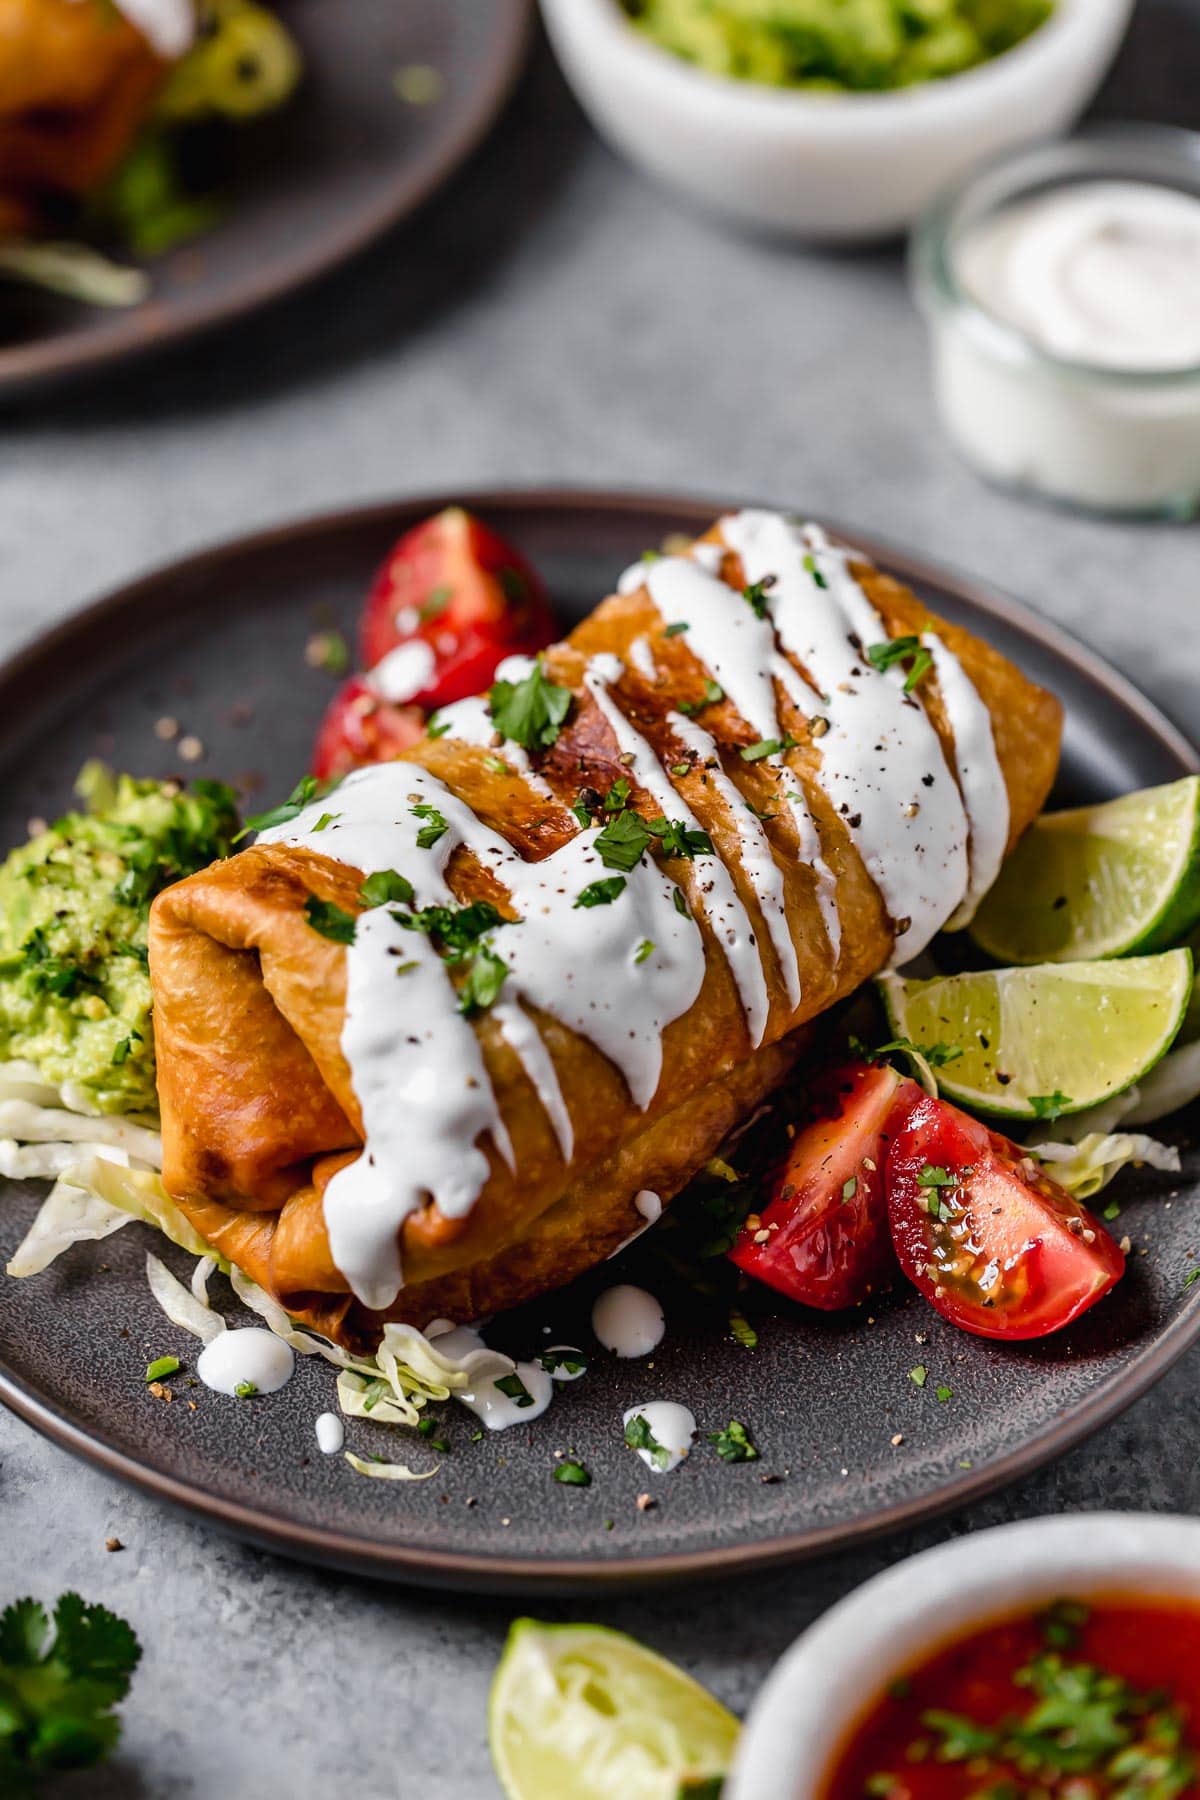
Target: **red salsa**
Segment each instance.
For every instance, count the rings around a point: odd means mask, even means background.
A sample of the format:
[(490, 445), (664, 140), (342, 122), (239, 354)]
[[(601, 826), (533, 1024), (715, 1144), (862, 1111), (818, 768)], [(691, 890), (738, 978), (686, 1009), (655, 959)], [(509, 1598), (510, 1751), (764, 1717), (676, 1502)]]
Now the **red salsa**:
[(990, 1625), (953, 1643), (899, 1678), (859, 1723), (826, 1782), (820, 1800), (1184, 1800), (1200, 1798), (1200, 1605), (1115, 1600), (1089, 1604), (1063, 1599), (1041, 1613)]

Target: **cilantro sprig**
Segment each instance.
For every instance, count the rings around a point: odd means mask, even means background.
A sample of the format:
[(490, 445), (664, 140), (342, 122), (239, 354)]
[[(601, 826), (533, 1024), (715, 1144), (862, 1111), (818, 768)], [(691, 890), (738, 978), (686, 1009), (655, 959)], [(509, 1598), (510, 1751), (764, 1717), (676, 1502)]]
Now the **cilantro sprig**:
[(714, 1445), (718, 1456), (724, 1461), (731, 1463), (758, 1460), (759, 1453), (752, 1441), (743, 1422), (731, 1418), (727, 1427), (722, 1430), (708, 1434), (708, 1442)]
[(0, 1792), (15, 1800), (34, 1795), (40, 1779), (57, 1771), (93, 1767), (106, 1757), (118, 1741), (121, 1725), (114, 1709), (125, 1697), (142, 1652), (131, 1626), (101, 1605), (89, 1605), (71, 1591), (59, 1598), (51, 1620), (41, 1603), (31, 1598), (19, 1599), (0, 1613)]
[(911, 694), (933, 666), (933, 656), (917, 635), (907, 635), (869, 646), (866, 651), (867, 660), (878, 673), (883, 673), (897, 664), (908, 664), (904, 690), (905, 694)]
[(628, 1420), (624, 1429), (624, 1442), (631, 1448), (647, 1452), (654, 1467), (661, 1471), (666, 1469), (670, 1461), (670, 1450), (655, 1439), (648, 1421), (643, 1414), (638, 1413)]
[(539, 659), (528, 676), (518, 682), (499, 680), (490, 689), (488, 705), (493, 724), (503, 737), (529, 750), (550, 748), (556, 741), (572, 701), (572, 691), (551, 681)]

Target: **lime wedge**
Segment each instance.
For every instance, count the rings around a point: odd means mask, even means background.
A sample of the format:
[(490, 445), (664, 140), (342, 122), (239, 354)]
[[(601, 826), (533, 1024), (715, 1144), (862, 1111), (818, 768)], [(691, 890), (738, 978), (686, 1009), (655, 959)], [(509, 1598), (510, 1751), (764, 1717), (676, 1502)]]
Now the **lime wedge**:
[(939, 1056), (936, 1077), (942, 1094), (973, 1109), (1014, 1119), (1051, 1118), (1084, 1110), (1137, 1083), (1169, 1048), (1180, 1028), (1192, 991), (1192, 957), (1186, 949), (1145, 958), (991, 970), (916, 981), (885, 973), (877, 981), (893, 1034), (926, 1049), (936, 1045), (958, 1049), (958, 1056)]
[(677, 1800), (694, 1786), (699, 1796), (728, 1771), (740, 1728), (737, 1719), (685, 1673), (621, 1632), (587, 1624), (551, 1626), (527, 1618), (514, 1622), (492, 1685), (489, 1707), (489, 1746), (499, 1781), (509, 1800)]
[(975, 916), (970, 932), (976, 943), (998, 962), (1023, 964), (1090, 960), (1166, 949), (1184, 937), (1200, 919), (1200, 777), (1193, 776), (1100, 805), (1041, 816), (1019, 842)]

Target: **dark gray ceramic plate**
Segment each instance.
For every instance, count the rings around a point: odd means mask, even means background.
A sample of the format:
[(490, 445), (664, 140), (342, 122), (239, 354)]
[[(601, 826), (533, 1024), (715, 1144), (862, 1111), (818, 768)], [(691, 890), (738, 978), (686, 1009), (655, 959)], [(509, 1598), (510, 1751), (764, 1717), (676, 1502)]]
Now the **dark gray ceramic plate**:
[[(1184, 1288), (1196, 1248), (1194, 1162), (1169, 1212), (1162, 1178), (1123, 1178), (1121, 1228), (1149, 1247), (1111, 1298), (1073, 1330), (1041, 1346), (1007, 1348), (957, 1334), (910, 1292), (881, 1302), (873, 1319), (763, 1310), (758, 1350), (747, 1353), (724, 1335), (724, 1320), (670, 1310), (668, 1337), (650, 1364), (616, 1363), (601, 1354), (539, 1424), (472, 1443), (469, 1415), (444, 1408), (451, 1449), (434, 1481), (411, 1487), (369, 1482), (315, 1451), (313, 1419), (332, 1400), (330, 1371), (308, 1362), (278, 1399), (237, 1405), (177, 1382), (173, 1404), (155, 1403), (142, 1384), (147, 1358), (171, 1351), (191, 1362), (197, 1346), (163, 1319), (144, 1285), (144, 1250), (164, 1246), (140, 1225), (70, 1253), (46, 1275), (20, 1284), (0, 1276), (0, 1397), (42, 1431), (98, 1464), (247, 1538), (321, 1562), (419, 1582), (522, 1592), (731, 1570), (810, 1555), (963, 1503), (1062, 1451), (1138, 1396), (1200, 1333), (1200, 1287)], [(169, 713), (207, 746), (196, 772), (259, 781), (272, 798), (294, 784), (333, 683), (303, 659), (310, 632), (334, 621), (351, 634), (368, 577), (395, 534), (445, 501), (434, 497), (289, 527), (191, 559), (114, 595), (44, 638), (0, 673), (0, 843), (22, 839), (27, 818), (62, 808), (80, 763), (98, 752), (139, 773), (178, 772), (152, 725)], [(1014, 601), (850, 533), (948, 615), (976, 628), (1064, 698), (1068, 720), (1061, 798), (1092, 797), (1172, 778), (1199, 766), (1192, 748), (1119, 675)], [(669, 499), (555, 493), (465, 497), (541, 567), (566, 622), (586, 612), (639, 550), (711, 519), (718, 506)], [(730, 1467), (703, 1445), (680, 1472), (656, 1478), (621, 1444), (621, 1410), (657, 1396), (685, 1400), (706, 1432), (739, 1417), (753, 1430), (762, 1461)], [(503, 1322), (502, 1342), (527, 1352), (564, 1339), (595, 1349), (586, 1325), (591, 1281)], [(9, 1185), (0, 1204), (0, 1267), (35, 1212), (40, 1190)], [(554, 1450), (570, 1448), (585, 1460), (595, 1479), (586, 1491), (553, 1483)], [(388, 1434), (360, 1424), (350, 1442), (387, 1453)], [(631, 1276), (647, 1269), (642, 1245), (624, 1259)], [(923, 1392), (908, 1377), (918, 1362), (931, 1372)], [(643, 1514), (634, 1502), (649, 1487), (659, 1505)]]
[[(90, 308), (10, 284), (0, 286), (0, 391), (14, 391), (165, 345), (250, 310), (297, 287), (355, 253), (414, 210), (471, 152), (501, 108), (523, 60), (532, 17), (528, 0), (290, 0), (282, 9), (303, 50), (307, 74), (303, 88), (280, 113), (228, 133), (222, 149), (228, 164), (217, 189), (224, 216), (201, 240), (149, 265), (154, 291), (145, 303), (129, 310)], [(429, 105), (402, 104), (392, 85), (396, 70), (413, 65), (431, 66), (442, 77), (442, 94)]]

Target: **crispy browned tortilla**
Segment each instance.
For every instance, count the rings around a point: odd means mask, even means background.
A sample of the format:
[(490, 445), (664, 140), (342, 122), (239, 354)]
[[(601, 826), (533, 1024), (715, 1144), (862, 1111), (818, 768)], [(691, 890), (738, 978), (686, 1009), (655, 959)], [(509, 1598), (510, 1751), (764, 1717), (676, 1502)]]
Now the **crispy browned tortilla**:
[[(324, 1185), (361, 1144), (361, 1117), (341, 1045), (345, 1000), (345, 949), (310, 929), (303, 908), (312, 894), (357, 914), (363, 873), (303, 848), (257, 845), (166, 890), (151, 912), (150, 949), (167, 1186), (199, 1231), (288, 1307), (347, 1340), (371, 1337), (385, 1316), (423, 1324), (436, 1315), (463, 1321), (514, 1304), (565, 1282), (609, 1254), (641, 1224), (633, 1197), (648, 1188), (668, 1202), (795, 1066), (812, 1020), (887, 964), (896, 931), (847, 831), (816, 780), (821, 760), (806, 719), (780, 694), (781, 720), (796, 743), (787, 760), (818, 825), (824, 860), (835, 877), (842, 946), (835, 959), (823, 922), (812, 868), (801, 859), (791, 815), (771, 806), (777, 785), (771, 770), (738, 755), (756, 737), (727, 699), (704, 709), (730, 778), (763, 815), (781, 873), (804, 997), (794, 1010), (772, 955), (764, 959), (772, 1008), (764, 1043), (753, 1049), (729, 966), (695, 904), (705, 941), (706, 977), (692, 1009), (665, 1029), (662, 1082), (649, 1108), (637, 1110), (617, 1069), (588, 1041), (545, 1014), (533, 1015), (554, 1062), (575, 1130), (574, 1156), (564, 1164), (551, 1125), (519, 1060), (486, 1012), (474, 1024), (515, 1154), (515, 1174), (489, 1149), (490, 1177), (470, 1214), (451, 1220), (432, 1201), (405, 1221), (400, 1237), (405, 1284), (387, 1315), (367, 1314), (332, 1261), (320, 1200)], [(625, 663), (613, 697), (668, 764), (674, 762), (667, 713), (704, 695), (706, 673), (681, 635), (669, 636), (645, 589), (608, 599), (546, 658), (549, 675), (575, 692), (575, 703), (554, 747), (535, 760), (561, 804), (555, 809), (485, 751), (447, 737), (426, 740), (406, 755), (435, 774), (529, 860), (554, 852), (576, 828), (568, 809), (584, 785), (606, 793), (625, 768), (609, 725), (581, 684), (586, 659), (606, 651)], [(1058, 766), (1060, 705), (969, 632), (937, 620), (904, 586), (864, 564), (854, 570), (892, 638), (932, 628), (952, 647), (989, 710), (1011, 807), (1011, 844), (1040, 811)], [(763, 945), (770, 943), (732, 819), (697, 765), (677, 785), (727, 865)], [(508, 896), (468, 851), (457, 851), (448, 876), (460, 900), (488, 897), (503, 910)], [(932, 676), (920, 696), (949, 754), (954, 744)], [(659, 674), (652, 682), (628, 664), (629, 645), (649, 636)], [(679, 883), (694, 898), (703, 879), (703, 860), (678, 866)], [(738, 606), (743, 572), (729, 552), (722, 570)], [(632, 803), (648, 818), (662, 809), (637, 790)]]

